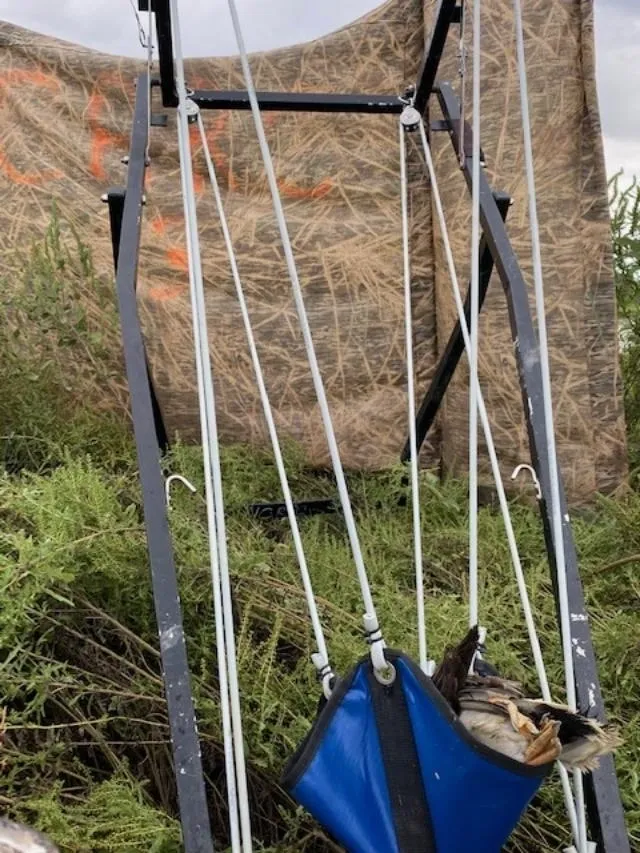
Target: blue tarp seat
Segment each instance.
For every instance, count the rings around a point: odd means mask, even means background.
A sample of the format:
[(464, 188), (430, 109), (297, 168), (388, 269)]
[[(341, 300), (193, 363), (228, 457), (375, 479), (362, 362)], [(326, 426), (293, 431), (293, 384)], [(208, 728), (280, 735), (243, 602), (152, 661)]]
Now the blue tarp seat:
[(347, 678), (338, 682), (329, 701), (321, 709), (313, 727), (284, 770), (283, 785), (349, 853), (499, 853), (551, 766), (534, 768), (508, 758), (480, 744), (467, 732), (442, 696), (414, 662), (403, 653), (385, 650), (385, 655), (398, 673), (392, 687), (384, 687), (375, 679), (369, 656), (361, 660)]

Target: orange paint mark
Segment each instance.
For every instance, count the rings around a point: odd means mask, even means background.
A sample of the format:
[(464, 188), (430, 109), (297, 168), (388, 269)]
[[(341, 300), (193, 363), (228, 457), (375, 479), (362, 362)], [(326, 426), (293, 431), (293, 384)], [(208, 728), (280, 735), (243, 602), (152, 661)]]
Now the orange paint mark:
[(198, 173), (194, 173), (193, 180), (194, 184), (194, 188), (197, 195), (199, 195), (204, 191), (205, 183), (204, 176)]
[(89, 160), (89, 171), (97, 180), (106, 180), (106, 173), (103, 162), (105, 149), (111, 144), (111, 135), (102, 128), (98, 128), (92, 133)]
[[(106, 100), (103, 94), (94, 90), (89, 99), (87, 113), (91, 136), (89, 163), (89, 170), (93, 177), (101, 181), (106, 180), (107, 176), (104, 164), (105, 151), (112, 147), (126, 151), (128, 146), (128, 139), (127, 135), (113, 132), (101, 125), (100, 116), (106, 104)], [(99, 82), (106, 82), (103, 78)]]
[(166, 250), (166, 258), (169, 265), (175, 269), (185, 272), (188, 272), (188, 263), (186, 250), (178, 247), (172, 247)]
[(186, 290), (186, 285), (165, 285), (152, 287), (148, 292), (149, 298), (157, 302), (165, 302), (173, 300), (184, 294)]
[(154, 233), (160, 235), (164, 235), (166, 232), (166, 223), (163, 217), (158, 213), (153, 219), (151, 223), (151, 228)]
[[(31, 84), (41, 89), (46, 89), (52, 92), (58, 91), (61, 87), (60, 81), (52, 75), (47, 74), (41, 70), (17, 69), (12, 69), (0, 75), (0, 103), (9, 89), (15, 85)], [(0, 146), (0, 171), (14, 184), (26, 186), (40, 186), (48, 181), (58, 179), (63, 176), (59, 170), (53, 169), (42, 172), (23, 172), (12, 163), (5, 151), (3, 146)]]
[(330, 192), (333, 187), (333, 182), (328, 179), (324, 180), (312, 188), (301, 187), (290, 183), (282, 179), (278, 180), (278, 187), (281, 193), (286, 197), (292, 199), (303, 199), (305, 198), (318, 199), (324, 198)]
[(8, 158), (0, 146), (0, 171), (11, 181), (15, 184), (25, 186), (40, 186), (48, 181), (58, 179), (62, 177), (63, 173), (58, 170), (52, 170), (42, 173), (35, 172), (29, 173), (22, 172), (15, 167)]
[(232, 169), (229, 166), (229, 160), (227, 155), (218, 148), (218, 139), (225, 133), (229, 118), (229, 113), (220, 113), (205, 130), (205, 134), (207, 142), (216, 171), (221, 174), (226, 172), (228, 184), (229, 188), (233, 190), (238, 187), (238, 183)]
[(180, 215), (164, 215), (157, 213), (151, 222), (151, 228), (154, 233), (160, 235), (165, 235), (171, 226), (183, 226), (184, 218)]
[(61, 87), (61, 83), (57, 78), (40, 70), (18, 69), (11, 69), (0, 75), (0, 87), (5, 89), (17, 84), (31, 83), (39, 88), (46, 88), (52, 91), (58, 91)]
[[(224, 131), (228, 120), (228, 114), (223, 113), (216, 117), (210, 126), (205, 129), (205, 136), (211, 157), (217, 173), (228, 172), (228, 182), (231, 189), (237, 187), (235, 177), (228, 168), (228, 159), (225, 153), (217, 149), (217, 140)], [(190, 125), (190, 140), (193, 152), (201, 150), (201, 139), (199, 129), (196, 125)], [(200, 194), (205, 190), (205, 175), (196, 171), (194, 175), (194, 184), (196, 193)], [(196, 168), (206, 169), (205, 164), (198, 160)]]

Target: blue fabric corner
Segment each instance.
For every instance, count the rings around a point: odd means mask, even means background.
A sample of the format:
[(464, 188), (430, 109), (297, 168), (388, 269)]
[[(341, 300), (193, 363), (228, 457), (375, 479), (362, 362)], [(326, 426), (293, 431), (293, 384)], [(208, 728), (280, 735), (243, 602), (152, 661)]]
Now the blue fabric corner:
[(459, 731), (461, 724), (452, 725), (427, 693), (414, 669), (401, 659), (395, 662), (399, 670), (411, 720), (438, 853), (458, 853), (472, 849), (478, 853), (498, 853), (516, 826), (523, 812), (540, 786), (543, 776), (518, 773), (494, 760), (474, 746), (469, 736)]
[(359, 853), (399, 853), (392, 818), (388, 790), (369, 688), (364, 668), (362, 664), (324, 733), (321, 743), (303, 776), (291, 792), (294, 798), (310, 812), (347, 850)]

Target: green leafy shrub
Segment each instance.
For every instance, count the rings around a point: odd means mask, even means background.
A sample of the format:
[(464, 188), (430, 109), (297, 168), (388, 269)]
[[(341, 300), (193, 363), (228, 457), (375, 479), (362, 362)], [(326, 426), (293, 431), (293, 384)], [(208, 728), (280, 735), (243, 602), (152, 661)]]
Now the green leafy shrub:
[[(85, 248), (55, 217), (45, 241), (26, 259), (25, 274), (4, 307), (12, 322), (0, 330), (0, 343), (7, 356), (0, 361), (0, 464), (0, 704), (8, 713), (0, 756), (0, 808), (52, 835), (64, 853), (178, 853), (182, 849), (135, 454), (126, 419), (104, 413), (93, 401), (97, 378), (118, 409), (121, 390), (119, 343), (111, 283), (97, 277)], [(282, 765), (309, 728), (319, 695), (309, 658), (312, 647), (305, 602), (286, 521), (257, 522), (246, 512), (248, 502), (281, 498), (271, 454), (234, 445), (223, 450), (224, 480), (253, 826), (257, 847), (267, 853), (320, 853), (337, 849), (316, 824), (290, 801), (277, 784)], [(639, 640), (640, 494), (600, 502), (589, 516), (573, 521), (609, 717), (621, 725), (626, 741), (616, 761), (633, 845), (640, 846), (640, 710), (640, 651)], [(212, 822), (220, 850), (227, 844), (227, 817), (201, 453), (178, 444), (166, 461), (167, 469), (187, 476), (198, 488), (196, 496), (176, 485), (170, 515)], [(414, 655), (417, 647), (410, 512), (401, 468), (381, 474), (352, 475), (350, 484), (365, 555), (386, 638)], [(421, 484), (430, 655), (436, 656), (465, 630), (467, 616), (467, 486), (462, 482), (440, 483), (424, 472)], [(344, 673), (363, 652), (360, 593), (340, 516), (321, 516), (301, 520), (306, 551), (335, 668)], [(489, 506), (480, 513), (481, 613), (493, 662), (532, 691), (537, 689), (501, 519)], [(625, 347), (623, 358), (631, 446), (640, 411), (637, 365), (627, 354), (640, 340), (633, 287), (637, 287), (637, 204), (627, 195), (614, 214), (618, 294)], [(561, 700), (562, 668), (554, 606), (539, 518), (533, 509), (513, 503), (513, 519), (552, 682)], [(569, 839), (559, 786), (548, 783), (508, 847), (514, 853), (540, 853), (566, 845)], [(334, 496), (329, 476), (305, 471), (301, 454), (290, 446), (287, 461), (294, 496)]]
[(610, 182), (610, 198), (614, 255), (614, 268), (620, 331), (621, 362), (623, 375), (624, 397), (632, 481), (636, 484), (640, 473), (640, 186), (635, 178), (626, 188), (620, 188), (622, 173), (617, 173)]
[[(0, 537), (0, 594), (5, 603), (0, 620), (0, 694), (9, 708), (0, 801), (11, 806), (11, 813), (51, 832), (66, 852), (178, 850), (175, 798), (155, 625), (135, 469), (108, 471), (96, 459), (73, 457), (46, 474), (24, 472), (0, 480), (4, 532)], [(228, 503), (229, 548), (237, 616), (238, 653), (255, 835), (265, 848), (281, 852), (333, 850), (321, 831), (292, 805), (277, 783), (283, 763), (307, 730), (319, 697), (309, 658), (312, 647), (304, 599), (286, 522), (258, 522), (245, 511), (247, 502), (278, 497), (277, 477), (264, 455), (234, 446), (223, 453), (225, 482), (246, 484)], [(640, 756), (640, 720), (635, 698), (640, 688), (640, 657), (636, 639), (640, 588), (636, 576), (640, 560), (640, 496), (620, 501), (602, 501), (593, 520), (576, 520), (576, 533), (590, 605), (604, 691), (611, 716), (623, 726), (627, 741), (618, 761), (631, 832), (640, 840), (640, 792), (634, 768)], [(213, 822), (224, 845), (225, 799), (210, 582), (199, 449), (176, 447), (170, 469), (187, 474), (199, 489), (196, 495), (176, 487), (172, 500), (171, 519)], [(398, 471), (351, 478), (354, 502), (380, 616), (389, 642), (416, 654), (410, 509), (399, 504), (405, 493)], [(439, 486), (423, 477), (427, 618), (431, 654), (439, 657), (445, 644), (461, 635), (466, 623), (466, 485), (455, 481)], [(361, 603), (350, 553), (339, 516), (303, 519), (303, 536), (335, 666), (343, 673), (365, 649), (360, 630)], [(481, 604), (492, 660), (534, 691), (533, 670), (500, 517), (485, 507), (480, 518)], [(559, 689), (562, 679), (555, 616), (539, 521), (534, 511), (514, 503), (513, 515), (552, 681)], [(568, 839), (559, 788), (549, 783), (510, 849), (530, 853), (554, 848)], [(292, 462), (294, 494), (328, 494), (331, 483), (297, 468)], [(113, 819), (122, 800), (123, 819)]]
[[(0, 460), (8, 471), (26, 467), (35, 470), (59, 462), (66, 446), (81, 452), (94, 451), (117, 457), (126, 452), (124, 418), (127, 397), (122, 374), (121, 348), (112, 279), (96, 274), (89, 250), (72, 228), (61, 219), (54, 208), (50, 225), (42, 240), (34, 243), (28, 255), (22, 259), (22, 273), (18, 276), (0, 278), (0, 353)], [(102, 413), (99, 423), (94, 416), (95, 412)]]

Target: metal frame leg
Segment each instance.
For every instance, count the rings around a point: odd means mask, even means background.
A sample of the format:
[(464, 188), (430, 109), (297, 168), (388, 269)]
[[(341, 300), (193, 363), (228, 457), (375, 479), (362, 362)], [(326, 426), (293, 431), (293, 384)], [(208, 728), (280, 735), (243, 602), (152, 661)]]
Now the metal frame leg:
[[(143, 507), (166, 698), (167, 703), (179, 806), (185, 853), (213, 853), (213, 848), (201, 756), (182, 621), (182, 614), (168, 518), (153, 408), (153, 402), (135, 293), (140, 239), (147, 137), (148, 78), (145, 73), (138, 78), (126, 191), (121, 197), (122, 211), (117, 256), (116, 284), (126, 367), (143, 499)], [(118, 219), (120, 202), (116, 193), (109, 211)]]

